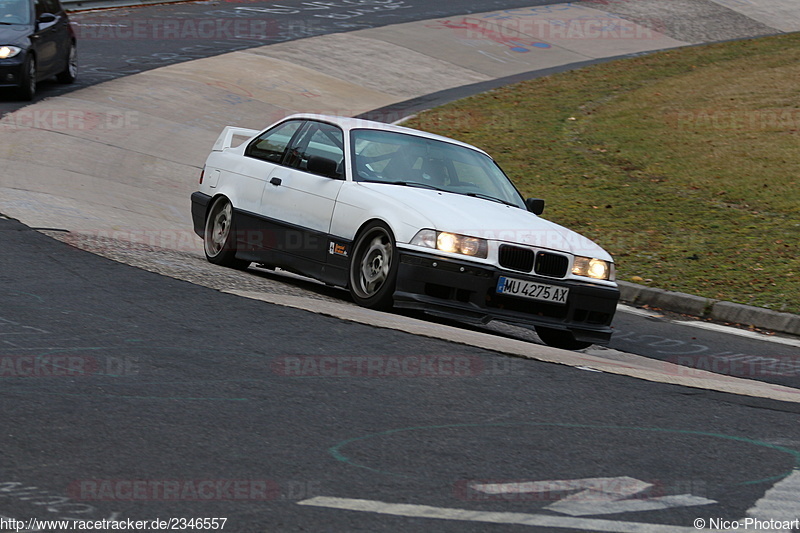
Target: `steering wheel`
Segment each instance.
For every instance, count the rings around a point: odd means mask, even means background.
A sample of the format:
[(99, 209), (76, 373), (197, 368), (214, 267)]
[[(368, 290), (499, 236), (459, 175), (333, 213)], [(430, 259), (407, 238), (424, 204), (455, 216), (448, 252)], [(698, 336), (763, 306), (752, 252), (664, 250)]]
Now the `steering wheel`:
[(376, 172), (370, 169), (367, 162), (362, 158), (357, 158), (356, 170), (359, 177), (370, 180), (381, 178)]

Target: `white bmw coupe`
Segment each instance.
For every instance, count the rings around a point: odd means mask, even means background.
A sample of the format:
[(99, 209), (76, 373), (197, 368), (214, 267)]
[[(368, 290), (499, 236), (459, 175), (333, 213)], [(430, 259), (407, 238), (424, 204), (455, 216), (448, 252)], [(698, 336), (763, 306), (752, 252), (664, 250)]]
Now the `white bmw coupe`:
[[(217, 140), (200, 176), (200, 189), (191, 196), (194, 231), (203, 238), (206, 257), (211, 263), (243, 269), (253, 262), (268, 268), (277, 267), (348, 289), (355, 303), (372, 309), (413, 308), (440, 316), (481, 323), (493, 320), (534, 326), (540, 338), (548, 345), (572, 350), (608, 342), (619, 293), (612, 257), (592, 241), (540, 217), (544, 207), (543, 199), (524, 199), (492, 158), (480, 149), (455, 140), (407, 128), (351, 118), (314, 115), (292, 115), (262, 131), (226, 127)], [(248, 140), (235, 145), (236, 136)]]

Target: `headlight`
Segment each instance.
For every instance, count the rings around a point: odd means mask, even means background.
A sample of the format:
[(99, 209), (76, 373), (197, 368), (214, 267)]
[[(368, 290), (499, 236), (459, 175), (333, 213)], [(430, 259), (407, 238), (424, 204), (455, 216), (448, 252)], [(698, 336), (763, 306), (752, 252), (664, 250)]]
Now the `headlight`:
[(20, 53), (22, 50), (21, 48), (14, 46), (7, 46), (3, 45), (5, 46), (0, 46), (0, 59), (5, 59), (13, 57)]
[(575, 257), (572, 274), (602, 280), (613, 280), (614, 273), (613, 270), (613, 263), (598, 259), (579, 256)]
[(418, 232), (409, 244), (430, 248), (449, 253), (454, 253), (481, 258), (486, 258), (488, 254), (488, 248), (487, 241), (483, 239), (446, 232), (439, 232), (429, 229), (425, 229)]

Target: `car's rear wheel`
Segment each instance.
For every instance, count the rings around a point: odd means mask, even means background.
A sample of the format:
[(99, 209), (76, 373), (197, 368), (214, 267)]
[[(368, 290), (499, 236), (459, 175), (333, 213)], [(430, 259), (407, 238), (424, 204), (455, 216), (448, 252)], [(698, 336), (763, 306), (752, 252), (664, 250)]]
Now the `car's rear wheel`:
[(593, 343), (582, 341), (578, 341), (570, 331), (550, 328), (540, 326), (536, 326), (536, 332), (542, 341), (549, 346), (569, 350), (578, 350), (588, 348)]
[(23, 66), (20, 83), (17, 93), (20, 99), (27, 101), (31, 101), (36, 93), (37, 85), (37, 71), (36, 60), (33, 55), (28, 55)]
[(219, 197), (213, 203), (207, 215), (204, 232), (204, 248), (206, 257), (209, 262), (223, 266), (242, 269), (248, 267), (249, 263), (236, 258), (236, 234), (233, 216), (233, 206), (227, 198)]
[(393, 235), (390, 229), (384, 223), (376, 221), (369, 224), (362, 230), (356, 240), (350, 265), (349, 280), (350, 293), (355, 302), (367, 308), (384, 310), (392, 307), (398, 266), (398, 256)]
[(64, 70), (57, 75), (57, 79), (60, 83), (69, 84), (73, 83), (77, 78), (78, 72), (77, 49), (75, 45), (71, 44), (67, 54), (67, 62)]

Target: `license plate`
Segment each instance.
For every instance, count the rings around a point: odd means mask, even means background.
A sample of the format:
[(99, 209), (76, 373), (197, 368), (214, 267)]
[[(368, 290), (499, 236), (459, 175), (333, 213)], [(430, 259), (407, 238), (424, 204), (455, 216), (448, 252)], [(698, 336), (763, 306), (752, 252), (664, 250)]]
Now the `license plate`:
[(559, 287), (551, 285), (511, 278), (505, 277), (500, 277), (496, 289), (497, 293), (543, 301), (562, 304), (566, 304), (569, 292), (569, 288)]

